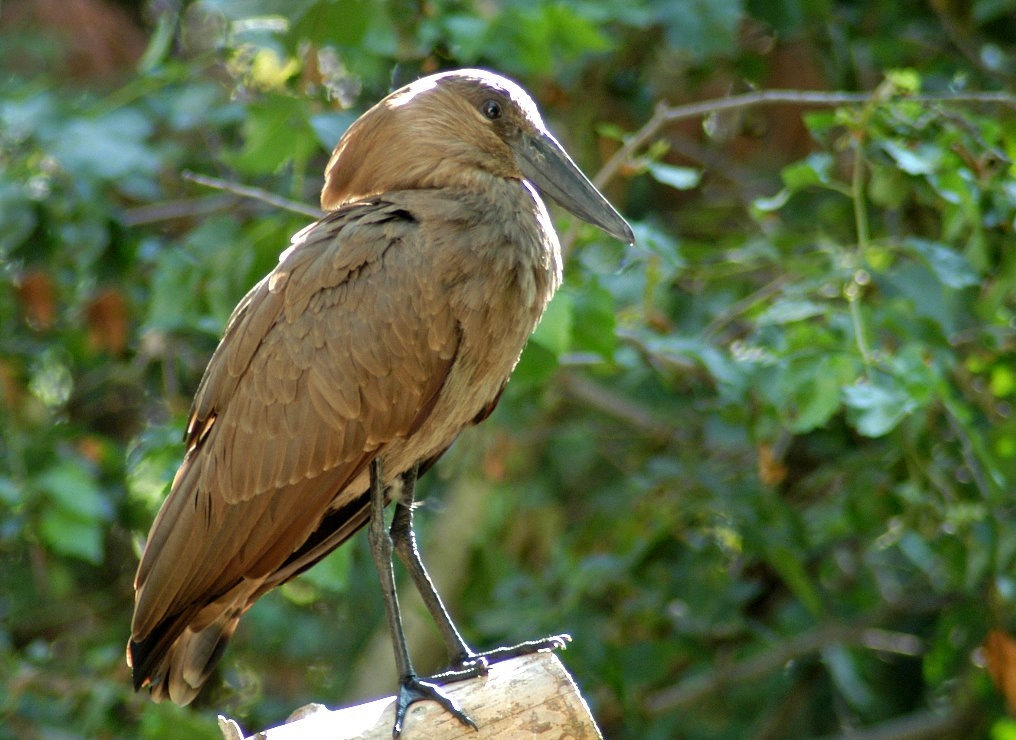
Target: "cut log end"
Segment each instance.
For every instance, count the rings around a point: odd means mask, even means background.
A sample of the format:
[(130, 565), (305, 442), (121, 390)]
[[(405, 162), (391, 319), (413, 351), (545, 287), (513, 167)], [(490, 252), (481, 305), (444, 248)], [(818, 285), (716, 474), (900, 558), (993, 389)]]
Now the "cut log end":
[[(478, 726), (478, 732), (466, 727), (433, 701), (423, 701), (410, 706), (402, 736), (404, 740), (483, 740), (487, 738), (530, 737), (546, 740), (603, 740), (588, 707), (572, 679), (556, 655), (548, 652), (519, 657), (492, 665), (486, 676), (444, 686), (445, 693), (454, 698)], [(394, 718), (394, 696), (332, 711), (316, 704), (295, 711), (286, 724), (254, 734), (248, 740), (390, 740)], [(244, 736), (236, 723), (220, 716), (219, 721), (225, 740), (238, 740)]]

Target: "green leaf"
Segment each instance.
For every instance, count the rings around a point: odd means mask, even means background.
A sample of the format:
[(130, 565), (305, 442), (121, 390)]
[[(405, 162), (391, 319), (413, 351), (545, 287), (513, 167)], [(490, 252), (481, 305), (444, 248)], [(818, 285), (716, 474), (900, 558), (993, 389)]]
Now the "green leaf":
[(20, 501), (21, 497), (19, 487), (11, 478), (4, 476), (0, 476), (0, 503), (13, 507)]
[(333, 149), (341, 137), (358, 116), (348, 111), (339, 111), (316, 114), (310, 117), (309, 122), (322, 148), (327, 151)]
[(904, 239), (903, 244), (918, 254), (945, 286), (955, 289), (961, 289), (980, 284), (980, 278), (967, 258), (962, 254), (942, 243), (918, 237), (914, 236)]
[(646, 166), (649, 173), (659, 182), (679, 190), (687, 190), (697, 187), (701, 180), (701, 171), (694, 168), (676, 166), (658, 162), (649, 162)]
[(146, 330), (168, 330), (192, 328), (196, 325), (198, 317), (198, 286), (200, 282), (200, 275), (194, 261), (183, 251), (176, 249), (167, 249), (160, 252), (156, 260), (154, 273), (151, 280), (147, 314), (144, 326)]
[(854, 709), (862, 711), (868, 710), (876, 704), (875, 696), (866, 684), (851, 653), (841, 645), (831, 645), (822, 650), (823, 661), (829, 670), (837, 689)]
[(569, 350), (571, 345), (573, 309), (573, 297), (566, 291), (562, 290), (557, 292), (549, 304), (530, 341), (543, 347), (558, 357)]
[(636, 249), (647, 250), (660, 259), (665, 277), (669, 278), (686, 266), (686, 262), (682, 255), (679, 241), (672, 232), (649, 221), (639, 221), (631, 223), (635, 238)]
[(1016, 720), (1007, 718), (1003, 718), (998, 720), (991, 725), (990, 734), (990, 740), (1016, 740)]
[(799, 32), (806, 22), (809, 12), (814, 14), (817, 8), (826, 4), (824, 0), (787, 0), (777, 3), (768, 2), (764, 0), (749, 0), (747, 7), (750, 15), (764, 21), (775, 28), (781, 36), (789, 37)]
[(935, 589), (945, 586), (945, 569), (936, 549), (916, 531), (905, 531), (901, 537), (898, 546), (900, 550), (914, 566), (922, 572)]
[(50, 142), (51, 152), (65, 170), (76, 175), (85, 172), (102, 179), (113, 180), (135, 173), (155, 174), (160, 166), (156, 152), (146, 141), (153, 131), (152, 122), (140, 111), (130, 108), (123, 108), (98, 118), (79, 118), (72, 120), (54, 141)]
[(776, 404), (781, 399), (789, 406), (781, 410), (790, 431), (801, 434), (823, 426), (839, 411), (842, 399), (841, 389), (855, 378), (859, 368), (854, 356), (843, 354), (824, 354), (797, 359), (782, 375), (778, 386), (780, 399), (773, 399)]
[(377, 6), (364, 0), (316, 0), (295, 16), (291, 35), (308, 39), (322, 45), (332, 43), (344, 46), (354, 47), (362, 43), (365, 34), (369, 26), (371, 14), (378, 12)]
[(612, 359), (617, 345), (615, 309), (615, 303), (613, 294), (594, 280), (578, 289), (573, 293), (573, 316), (570, 347), (573, 351), (588, 351), (598, 354), (608, 361)]
[(1010, 365), (998, 364), (993, 366), (990, 373), (989, 388), (992, 395), (998, 398), (1009, 396), (1016, 392), (1016, 372)]
[(762, 326), (776, 324), (785, 324), (803, 320), (825, 314), (827, 310), (825, 306), (806, 299), (787, 299), (775, 300), (757, 319), (757, 325)]
[(57, 94), (48, 91), (38, 93), (34, 92), (23, 99), (11, 100), (0, 100), (0, 127), (3, 131), (5, 139), (21, 141), (39, 133), (41, 124), (50, 123), (54, 120), (62, 118), (57, 110)]
[(898, 208), (902, 206), (906, 198), (912, 194), (905, 181), (906, 177), (899, 168), (883, 164), (870, 164), (871, 169), (867, 191), (872, 203), (883, 208)]
[(928, 175), (939, 169), (942, 158), (942, 151), (937, 145), (929, 143), (916, 144), (911, 146), (897, 140), (884, 140), (879, 143), (882, 148), (896, 163), (899, 168), (910, 175)]
[(48, 546), (56, 552), (97, 564), (103, 559), (103, 534), (105, 523), (112, 515), (109, 505), (82, 461), (62, 460), (33, 479), (34, 486), (46, 497), (48, 503), (40, 515), (39, 534)]
[(895, 92), (902, 94), (915, 94), (921, 91), (921, 77), (919, 72), (912, 68), (896, 68), (888, 70), (885, 75), (886, 81), (893, 86)]
[(871, 383), (863, 383), (849, 386), (843, 389), (844, 403), (855, 412), (855, 426), (859, 433), (871, 437), (879, 437), (885, 435), (897, 426), (899, 422), (917, 407), (916, 401), (905, 392), (895, 387), (888, 387)]
[(97, 521), (80, 517), (71, 512), (58, 509), (45, 511), (41, 517), (39, 533), (48, 546), (55, 552), (83, 560), (94, 565), (101, 563), (103, 558), (103, 529)]
[(601, 31), (598, 23), (584, 13), (584, 8), (563, 2), (553, 2), (543, 5), (542, 10), (546, 24), (552, 29), (551, 41), (557, 46), (558, 54), (573, 58), (581, 54), (607, 51), (611, 48), (611, 44)]
[(352, 560), (353, 550), (349, 548), (339, 548), (319, 562), (312, 568), (300, 575), (298, 579), (306, 581), (323, 590), (338, 593), (345, 591), (349, 582), (349, 577), (352, 567)]
[(835, 161), (832, 155), (826, 152), (816, 152), (809, 155), (804, 160), (785, 166), (781, 172), (782, 179), (787, 188), (793, 191), (797, 191), (816, 186), (828, 186), (832, 181), (832, 172)]
[(457, 23), (456, 34), (463, 50), (487, 58), (503, 58), (506, 63), (530, 73), (549, 73), (560, 60), (574, 59), (588, 53), (607, 51), (612, 46), (594, 21), (584, 15), (582, 6), (575, 7), (566, 3), (508, 3), (479, 38), (485, 40), (485, 45), (479, 45), (473, 40), (463, 40), (463, 31), (467, 32), (471, 24)]
[(34, 205), (26, 192), (22, 184), (0, 182), (0, 260), (8, 252), (22, 245), (28, 238), (36, 226), (37, 222)]
[(961, 311), (962, 301), (956, 293), (945, 288), (933, 271), (923, 264), (914, 262), (903, 262), (884, 276), (883, 281), (886, 286), (891, 286), (904, 296), (909, 299), (913, 306), (913, 313), (931, 320), (937, 324), (945, 336), (952, 336), (958, 327), (957, 319)]
[(825, 610), (821, 598), (804, 566), (803, 561), (789, 545), (777, 544), (769, 548), (767, 559), (794, 594), (805, 606), (814, 617), (821, 617)]
[(221, 740), (222, 734), (213, 722), (209, 722), (207, 717), (188, 709), (169, 702), (153, 703), (140, 713), (138, 737), (151, 739), (184, 738), (191, 740)]
[(186, 417), (179, 415), (164, 425), (148, 427), (134, 440), (127, 454), (128, 461), (126, 482), (130, 501), (140, 503), (150, 517), (154, 517), (166, 494), (183, 456), (183, 446), (181, 442), (181, 430), (186, 426)]
[(234, 165), (247, 175), (262, 175), (275, 173), (284, 165), (292, 161), (303, 164), (312, 153), (319, 151), (318, 138), (309, 120), (305, 103), (294, 97), (282, 94), (266, 94), (263, 100), (251, 106), (244, 124), (244, 143), (240, 151), (231, 157)]
[(771, 213), (780, 210), (789, 200), (792, 191), (788, 188), (781, 188), (774, 196), (756, 198), (752, 203), (753, 210), (759, 212), (755, 215)]
[(68, 513), (86, 520), (107, 519), (110, 513), (107, 505), (92, 475), (83, 467), (83, 463), (65, 460), (46, 470), (33, 479), (34, 485), (47, 494), (53, 505)]
[(558, 355), (549, 350), (540, 343), (530, 341), (526, 346), (512, 375), (512, 380), (508, 387), (508, 393), (527, 393), (534, 386), (538, 386), (546, 382), (554, 373), (558, 366)]
[(971, 185), (967, 177), (961, 172), (954, 169), (943, 168), (943, 170), (929, 174), (927, 179), (941, 198), (950, 204), (963, 206), (968, 209), (974, 207), (971, 198)]
[(464, 14), (450, 13), (441, 20), (441, 24), (448, 35), (452, 46), (460, 58), (464, 61), (472, 63), (481, 57), (488, 43), (491, 20), (487, 18)]
[(650, 339), (646, 344), (648, 350), (653, 354), (665, 359), (682, 363), (692, 362), (705, 368), (720, 387), (724, 394), (730, 396), (739, 396), (744, 386), (746, 379), (739, 366), (726, 353), (697, 337), (686, 337), (672, 336), (670, 337)]
[(664, 27), (668, 46), (700, 61), (730, 53), (735, 49), (737, 31), (743, 15), (742, 0), (664, 0), (654, 5), (658, 20)]

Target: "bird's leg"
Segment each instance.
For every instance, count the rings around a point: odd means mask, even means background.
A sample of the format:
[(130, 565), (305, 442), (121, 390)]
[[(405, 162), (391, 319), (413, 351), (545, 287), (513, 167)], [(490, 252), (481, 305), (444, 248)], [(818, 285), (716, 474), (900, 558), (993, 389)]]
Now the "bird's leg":
[(431, 614), (446, 645), (452, 664), (464, 666), (472, 661), (475, 654), (465, 642), (456, 626), (452, 620), (421, 559), (412, 525), (417, 470), (415, 467), (403, 475), (403, 488), (393, 516), (390, 533), (395, 552), (409, 573), (428, 610)]
[(462, 710), (456, 702), (446, 695), (433, 683), (421, 680), (416, 674), (411, 662), (404, 632), (396, 590), (392, 560), (393, 542), (385, 526), (384, 513), (385, 503), (385, 488), (382, 481), (382, 467), (379, 459), (375, 457), (370, 466), (370, 500), (371, 512), (368, 533), (371, 554), (380, 580), (388, 625), (392, 639), (399, 679), (399, 691), (396, 702), (393, 738), (400, 737), (408, 708), (417, 701), (429, 699), (436, 701), (461, 722), (475, 730), (477, 726)]
[(390, 533), (395, 552), (408, 571), (427, 608), (435, 622), (448, 650), (451, 666), (449, 670), (429, 678), (445, 683), (485, 674), (489, 663), (536, 652), (564, 648), (571, 639), (569, 635), (557, 635), (479, 653), (472, 650), (466, 643), (452, 620), (423, 563), (417, 545), (412, 523), (417, 470), (415, 467), (402, 476), (403, 488), (401, 497), (396, 503)]

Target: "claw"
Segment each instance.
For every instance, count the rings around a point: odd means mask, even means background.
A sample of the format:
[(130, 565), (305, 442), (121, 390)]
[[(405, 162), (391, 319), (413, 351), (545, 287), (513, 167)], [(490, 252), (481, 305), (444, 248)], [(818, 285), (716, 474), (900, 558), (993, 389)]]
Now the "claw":
[(407, 711), (412, 704), (424, 700), (431, 700), (436, 702), (463, 724), (477, 731), (477, 725), (462, 709), (456, 701), (442, 692), (440, 688), (436, 685), (412, 676), (401, 681), (396, 703), (395, 721), (393, 727), (392, 738), (396, 739), (401, 737)]

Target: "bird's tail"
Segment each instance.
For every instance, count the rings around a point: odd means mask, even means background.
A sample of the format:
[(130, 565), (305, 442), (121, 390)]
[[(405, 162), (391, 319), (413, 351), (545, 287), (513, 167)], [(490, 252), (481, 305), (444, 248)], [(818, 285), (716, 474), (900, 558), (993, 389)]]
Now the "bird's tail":
[(158, 633), (139, 643), (132, 640), (128, 643), (128, 664), (132, 667), (134, 683), (136, 691), (148, 685), (152, 699), (158, 702), (167, 698), (179, 705), (186, 705), (192, 701), (208, 678), (224, 651), (237, 626), (240, 615), (231, 611), (222, 614), (202, 629), (196, 630), (189, 626), (184, 629), (167, 649), (163, 644)]

